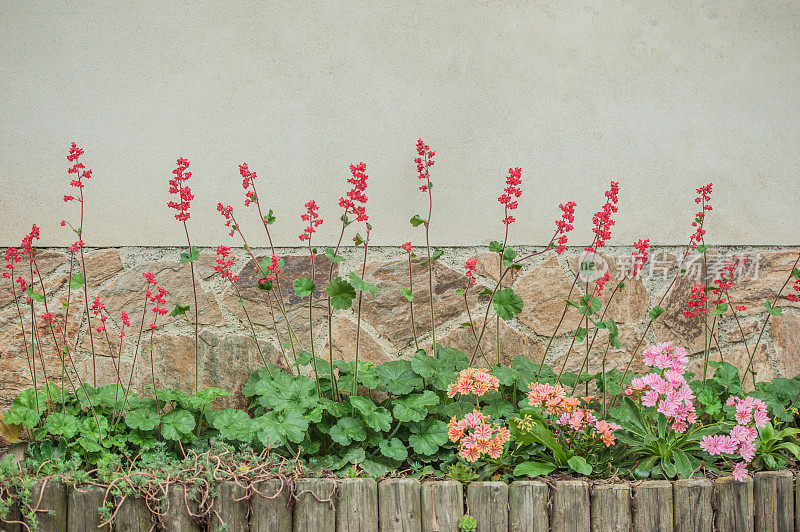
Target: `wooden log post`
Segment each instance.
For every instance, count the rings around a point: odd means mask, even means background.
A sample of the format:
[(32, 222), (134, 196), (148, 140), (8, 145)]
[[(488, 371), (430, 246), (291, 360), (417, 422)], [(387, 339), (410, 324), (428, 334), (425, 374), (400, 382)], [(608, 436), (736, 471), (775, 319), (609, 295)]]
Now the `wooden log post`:
[(422, 532), (458, 532), (458, 522), (464, 514), (464, 508), (463, 485), (456, 481), (427, 481), (422, 483), (420, 496), (421, 502)]
[(105, 489), (98, 486), (83, 486), (70, 489), (68, 496), (68, 505), (67, 532), (87, 532), (106, 531), (110, 530), (110, 526), (99, 527), (100, 523), (106, 520), (100, 517), (99, 509), (102, 507), (105, 494)]
[(605, 484), (595, 486), (591, 496), (591, 503), (590, 516), (592, 532), (629, 532), (631, 527), (631, 514), (630, 510), (631, 500), (631, 491), (629, 486), (625, 484)]
[(127, 496), (120, 504), (117, 511), (114, 522), (114, 527), (115, 531), (148, 532), (153, 528), (153, 516), (147, 507), (145, 500), (137, 497)]
[(590, 511), (589, 488), (585, 481), (575, 480), (555, 481), (552, 505), (552, 511), (550, 523), (552, 532), (586, 532), (590, 530)]
[(8, 498), (4, 498), (2, 502), (8, 505), (8, 509), (5, 516), (0, 515), (0, 532), (20, 532), (23, 528), (21, 524), (21, 514), (19, 504), (15, 502), (16, 494), (10, 494)]
[(200, 531), (201, 529), (191, 517), (189, 513), (189, 509), (193, 514), (199, 513), (197, 502), (189, 499), (189, 488), (182, 485), (172, 484), (167, 491), (167, 502), (166, 515), (163, 517), (165, 528), (168, 532), (189, 532)]
[(289, 484), (279, 479), (270, 479), (259, 483), (254, 487), (257, 491), (253, 496), (251, 503), (250, 532), (292, 532), (292, 511), (289, 503), (291, 490)]
[(417, 479), (409, 478), (394, 478), (385, 480), (378, 484), (379, 517), (380, 521), (380, 530), (403, 532), (422, 532), (421, 513), (420, 483)]
[(477, 532), (492, 532), (500, 530), (507, 530), (509, 521), (508, 506), (508, 485), (503, 482), (473, 482), (468, 485), (467, 492), (467, 507), (470, 515), (477, 520)]
[(716, 494), (716, 530), (729, 532), (754, 532), (754, 483), (752, 478), (748, 477), (742, 482), (737, 481), (732, 477), (718, 477), (715, 482)]
[(713, 510), (712, 506), (713, 486), (712, 482), (706, 479), (682, 479), (675, 482), (673, 488), (673, 531), (678, 532), (710, 532), (713, 527)]
[(765, 471), (755, 473), (754, 479), (755, 527), (759, 532), (793, 532), (795, 527), (794, 518), (794, 506), (793, 479), (791, 471)]
[[(214, 499), (213, 510), (209, 527), (209, 531), (216, 532), (221, 530), (234, 531), (240, 530), (245, 532), (248, 528), (248, 502), (245, 497), (246, 495), (245, 489), (231, 481), (224, 481), (217, 484), (216, 489), (217, 493)], [(222, 526), (227, 524), (227, 528)]]
[(329, 478), (308, 478), (297, 480), (295, 490), (296, 503), (294, 507), (293, 518), (293, 532), (299, 532), (313, 531), (311, 532), (334, 531), (336, 524), (336, 486), (334, 480)]
[(796, 485), (795, 494), (795, 532), (800, 532), (800, 475), (798, 475), (795, 480)]
[(549, 496), (549, 488), (545, 483), (538, 481), (515, 481), (509, 485), (509, 532), (549, 532), (549, 519), (547, 507)]
[(39, 525), (37, 532), (63, 532), (67, 530), (67, 518), (68, 514), (67, 505), (67, 489), (62, 483), (50, 481), (36, 481), (32, 483), (31, 498), (31, 505), (36, 511), (36, 518)]
[(644, 481), (634, 486), (633, 492), (634, 496), (633, 520), (635, 532), (673, 532), (673, 488), (671, 482), (664, 480)]
[(376, 481), (371, 478), (349, 478), (338, 481), (337, 486), (336, 532), (378, 532), (378, 494)]

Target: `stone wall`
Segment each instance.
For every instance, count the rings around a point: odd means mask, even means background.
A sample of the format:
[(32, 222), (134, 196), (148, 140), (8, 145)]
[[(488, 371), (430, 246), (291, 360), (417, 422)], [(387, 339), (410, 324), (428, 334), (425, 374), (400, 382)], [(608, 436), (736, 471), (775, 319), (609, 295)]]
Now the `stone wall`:
[[(267, 305), (265, 292), (254, 287), (259, 276), (241, 248), (233, 251), (241, 280), (235, 289), (214, 270), (215, 250), (203, 248), (197, 264), (200, 335), (200, 386), (220, 386), (238, 393), (248, 376), (262, 364), (259, 348), (270, 362), (285, 366), (280, 344), (289, 340), (278, 308)], [(86, 262), (89, 298), (99, 297), (109, 311), (108, 335), (94, 331), (91, 338), (85, 321), (82, 294), (73, 292), (69, 312), (71, 324), (79, 314), (85, 323), (68, 327), (69, 342), (75, 347), (75, 362), (83, 378), (92, 383), (91, 343), (97, 354), (97, 383), (113, 383), (115, 361), (108, 353), (119, 353), (120, 311), (128, 312), (132, 327), (126, 330), (119, 358), (123, 377), (130, 374), (144, 302), (144, 271), (151, 271), (169, 292), (166, 303), (169, 311), (178, 303), (192, 304), (190, 267), (177, 262), (181, 249), (124, 247), (88, 250)], [(799, 254), (796, 248), (739, 247), (711, 249), (704, 268), (701, 260), (683, 264), (687, 275), (679, 278), (662, 302), (666, 311), (647, 332), (645, 343), (675, 339), (690, 351), (694, 370), (700, 367), (705, 336), (701, 318), (687, 318), (682, 314), (693, 282), (717, 274), (724, 259), (742, 255), (748, 258), (730, 293), (733, 304), (747, 306), (736, 321), (728, 314), (714, 326), (720, 328), (719, 347), (714, 343), (711, 359), (731, 361), (743, 369), (767, 315), (763, 303), (774, 298)], [(501, 357), (506, 362), (521, 354), (539, 362), (564, 308), (564, 299), (572, 284), (580, 250), (570, 250), (559, 256), (549, 253), (530, 260), (521, 270), (503, 280), (524, 299), (524, 309), (517, 319), (500, 325)], [(477, 248), (447, 248), (435, 265), (434, 296), (437, 342), (472, 353), (476, 345), (473, 330), (463, 324), (472, 321), (478, 334), (489, 297), (477, 295), (483, 287), (493, 287), (498, 275), (497, 257)], [(380, 287), (377, 296), (365, 295), (362, 302), (360, 349), (362, 359), (377, 362), (413, 356), (415, 348), (409, 305), (401, 291), (409, 279), (407, 254), (397, 248), (371, 248), (364, 278)], [(624, 290), (613, 297), (607, 316), (616, 319), (624, 349), (609, 349), (607, 369), (624, 367), (647, 325), (647, 312), (658, 303), (675, 275), (684, 248), (658, 247), (651, 249), (650, 261), (638, 279), (626, 280)], [(151, 311), (145, 319), (145, 328), (132, 381), (136, 390), (151, 382), (150, 359), (152, 354), (158, 385), (193, 389), (195, 365), (192, 311), (185, 316), (161, 318), (153, 334), (153, 351), (149, 351)], [(0, 409), (6, 408), (15, 394), (31, 384), (25, 347), (30, 347), (30, 314), (21, 300), (27, 336), (22, 338), (17, 307), (5, 279), (0, 292)], [(800, 304), (781, 298), (776, 306), (784, 308), (784, 316), (768, 318), (754, 363), (759, 379), (800, 374)], [(285, 259), (282, 289), (288, 315), (302, 344), (311, 350), (307, 299), (298, 299), (287, 280), (311, 275), (309, 258), (296, 248), (278, 251)], [(58, 249), (41, 250), (38, 263), (48, 294), (49, 309), (62, 320), (68, 287), (69, 256)], [(430, 346), (431, 324), (428, 302), (427, 268), (419, 258), (413, 260), (414, 321), (420, 346)], [(334, 356), (350, 360), (354, 357), (357, 315), (354, 309), (335, 312), (332, 322)], [(579, 315), (570, 308), (548, 354), (547, 363), (563, 365)], [(313, 339), (317, 354), (327, 355), (328, 330), (324, 301), (318, 292), (314, 299)], [(60, 363), (48, 328), (38, 328), (48, 375), (60, 375)], [(608, 248), (603, 256), (612, 278), (629, 268), (630, 248)], [(478, 286), (466, 293), (472, 320), (457, 289), (466, 286), (463, 264), (469, 257), (478, 257)], [(346, 261), (333, 267), (334, 276), (361, 269), (361, 250), (342, 251)], [(490, 320), (481, 346), (491, 361), (496, 359), (494, 320)], [(314, 263), (317, 286), (324, 286), (332, 264), (321, 254)], [(576, 371), (585, 356), (586, 342), (574, 346), (565, 366)], [(599, 353), (589, 357), (589, 371), (600, 370)], [(601, 299), (607, 304), (616, 282), (611, 281)], [(605, 350), (605, 337), (599, 336), (592, 351)], [(245, 311), (254, 325), (259, 347), (254, 343)], [(227, 402), (242, 406), (243, 400), (238, 394)], [(582, 294), (587, 285), (581, 280), (574, 289)], [(748, 341), (742, 344), (739, 325)], [(536, 250), (519, 248), (520, 255)], [(42, 370), (37, 352), (37, 373)], [(253, 251), (260, 258), (266, 251)]]

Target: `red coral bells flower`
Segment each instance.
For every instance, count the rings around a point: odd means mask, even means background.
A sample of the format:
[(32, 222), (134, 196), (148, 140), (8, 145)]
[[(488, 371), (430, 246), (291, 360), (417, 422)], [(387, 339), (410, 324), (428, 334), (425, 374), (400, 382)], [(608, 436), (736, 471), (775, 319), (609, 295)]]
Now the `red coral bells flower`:
[(521, 177), (521, 168), (517, 167), (518, 168), (509, 168), (509, 174), (506, 178), (507, 187), (504, 189), (504, 193), (498, 198), (499, 203), (503, 204), (505, 208), (505, 218), (502, 223), (508, 225), (516, 220), (511, 216), (509, 216), (508, 211), (516, 209), (519, 203), (511, 198), (518, 198), (521, 196), (522, 192), (519, 186), (522, 182)]
[(465, 266), (465, 276), (470, 280), (470, 285), (473, 286), (476, 284), (476, 280), (474, 279), (474, 275), (477, 269), (477, 261), (474, 257), (466, 261)]
[(243, 179), (242, 185), (246, 192), (245, 206), (248, 206), (252, 203), (257, 203), (257, 197), (254, 188), (250, 191), (250, 186), (257, 177), (256, 172), (250, 172), (247, 163), (239, 165), (240, 174)]
[(345, 214), (349, 211), (355, 216), (357, 221), (368, 221), (368, 216), (365, 211), (365, 205), (368, 199), (364, 193), (367, 187), (367, 180), (368, 176), (365, 172), (366, 168), (366, 164), (362, 162), (356, 165), (350, 165), (350, 169), (352, 176), (346, 181), (354, 186), (347, 192), (346, 197), (340, 197), (339, 206), (345, 209)]
[(44, 322), (52, 324), (53, 322), (53, 317), (51, 312), (45, 312), (41, 317)]
[(4, 271), (2, 275), (3, 278), (11, 279), (13, 275), (14, 264), (21, 261), (22, 259), (18, 252), (16, 248), (12, 247), (8, 247), (5, 254), (4, 258), (6, 262), (5, 267), (9, 271)]
[(217, 209), (226, 220), (225, 226), (230, 228), (229, 236), (233, 236), (233, 235), (237, 228), (233, 214), (233, 208), (229, 205), (224, 207), (222, 203), (218, 203)]
[(595, 213), (593, 217), (593, 231), (596, 236), (593, 244), (585, 248), (586, 251), (597, 252), (597, 248), (604, 247), (606, 243), (611, 237), (611, 228), (615, 223), (611, 216), (618, 211), (616, 204), (618, 201), (619, 183), (611, 181), (609, 190), (605, 192), (606, 202), (601, 210)]
[(424, 143), (422, 139), (419, 139), (416, 146), (418, 157), (413, 160), (417, 166), (418, 178), (427, 182), (418, 188), (425, 193), (430, 189), (430, 179), (429, 168), (434, 165), (434, 161), (435, 151), (430, 150), (430, 147)]
[(129, 318), (126, 312), (122, 310), (121, 315), (121, 320), (124, 326), (130, 327), (130, 323)]
[(234, 258), (228, 258), (230, 254), (230, 247), (221, 245), (217, 247), (216, 252), (219, 257), (216, 260), (217, 264), (213, 269), (221, 274), (222, 279), (230, 279), (232, 283), (237, 283), (239, 279), (238, 275), (233, 275), (230, 271), (230, 267), (234, 265)]
[[(796, 302), (800, 302), (800, 296), (798, 296), (798, 294), (789, 293), (786, 297), (789, 301)], [(800, 293), (800, 279), (796, 279), (794, 283), (792, 289), (793, 291), (798, 292)]]
[(606, 272), (601, 278), (595, 281), (596, 291), (597, 296), (601, 296), (605, 288), (606, 283), (610, 280), (610, 273)]
[(708, 310), (706, 306), (708, 302), (708, 297), (706, 293), (706, 285), (699, 283), (695, 283), (692, 287), (690, 296), (686, 304), (688, 310), (684, 311), (684, 315), (687, 317), (693, 317), (705, 314), (707, 314)]
[(271, 264), (267, 265), (267, 269), (270, 273), (265, 280), (273, 282), (277, 279), (277, 275), (281, 272), (281, 260), (279, 260), (277, 256), (273, 255), (271, 257)]
[(21, 241), (20, 249), (23, 254), (31, 254), (32, 252), (33, 240), (38, 240), (40, 237), (40, 232), (38, 226), (34, 224), (32, 227), (31, 232), (23, 238), (22, 243)]
[(643, 240), (639, 239), (634, 245), (635, 250), (632, 254), (634, 261), (632, 268), (631, 275), (635, 277), (641, 270), (648, 258), (648, 250), (650, 241), (649, 239)]
[(176, 202), (172, 201), (168, 202), (168, 207), (173, 208), (179, 212), (174, 216), (178, 220), (184, 222), (189, 219), (189, 215), (190, 201), (194, 198), (189, 187), (183, 184), (188, 181), (192, 174), (186, 171), (190, 164), (188, 160), (184, 158), (177, 158), (177, 168), (172, 172), (174, 176), (169, 182), (170, 187), (169, 194), (176, 194), (180, 197), (180, 202)]
[(566, 250), (566, 246), (568, 239), (567, 235), (573, 228), (574, 218), (576, 203), (571, 201), (564, 204), (560, 204), (559, 207), (562, 212), (562, 217), (560, 220), (556, 220), (557, 234), (560, 235), (557, 241), (558, 245), (556, 249), (556, 253), (559, 254)]
[(714, 209), (708, 204), (712, 190), (713, 184), (709, 183), (708, 185), (696, 189), (698, 196), (695, 200), (695, 202), (702, 205), (701, 211), (696, 214), (695, 222), (694, 220), (691, 226), (695, 227), (695, 231), (690, 238), (690, 245), (692, 249), (696, 249), (698, 245), (702, 242), (705, 232), (703, 225), (706, 212)]
[(410, 253), (412, 247), (411, 242), (405, 242), (401, 247), (402, 249), (408, 253)]
[[(77, 147), (76, 143), (72, 141), (67, 159), (74, 164), (68, 168), (68, 174), (75, 174), (77, 179), (71, 179), (70, 186), (81, 189), (84, 187), (83, 179), (90, 179), (92, 176), (92, 170), (85, 170), (85, 166), (79, 160), (80, 156), (85, 152), (81, 148)], [(63, 199), (66, 202), (72, 201), (76, 198), (70, 195), (65, 195)], [(77, 201), (81, 201), (79, 197)]]
[(144, 272), (143, 275), (145, 278), (148, 284), (151, 284), (156, 285), (157, 281), (154, 275), (150, 272)]
[(318, 212), (319, 208), (314, 200), (311, 200), (305, 204), (307, 210), (306, 213), (301, 215), (301, 220), (308, 222), (307, 226), (299, 237), (300, 241), (310, 241), (311, 235), (316, 232), (316, 228), (323, 223), (323, 219), (319, 219), (319, 215)]

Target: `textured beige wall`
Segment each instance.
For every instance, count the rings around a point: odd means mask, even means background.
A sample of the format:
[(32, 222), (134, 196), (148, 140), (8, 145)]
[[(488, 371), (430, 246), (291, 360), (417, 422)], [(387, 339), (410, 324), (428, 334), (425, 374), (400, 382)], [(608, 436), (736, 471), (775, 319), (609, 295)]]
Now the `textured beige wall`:
[(59, 198), (68, 191), (65, 154), (71, 139), (86, 149), (85, 161), (96, 173), (88, 188), (85, 240), (91, 245), (179, 245), (183, 235), (165, 206), (168, 179), (177, 155), (191, 158), (195, 194), (191, 230), (200, 245), (227, 241), (214, 207), (219, 202), (242, 204), (237, 164), (246, 161), (262, 176), (262, 196), (280, 215), (275, 228), (279, 243), (296, 245), (302, 203), (314, 197), (322, 206), (325, 234), (332, 233), (350, 162), (367, 162), (375, 244), (393, 244), (422, 238), (406, 221), (425, 206), (411, 163), (414, 141), (421, 135), (437, 150), (434, 242), (455, 245), (485, 242), (501, 234), (499, 196), (506, 167), (522, 166), (525, 192), (511, 240), (532, 243), (548, 239), (559, 201), (576, 200), (583, 237), (609, 179), (622, 181), (621, 204), (614, 240), (621, 245), (645, 236), (660, 244), (680, 244), (688, 238), (694, 187), (713, 180), (716, 211), (708, 223), (710, 241), (729, 244), (797, 244), (797, 174), (800, 163), (800, 4), (795, 1), (622, 1), (342, 2), (201, 2), (5, 2), (0, 23), (0, 243), (16, 243), (35, 221), (42, 227), (44, 244), (66, 244), (71, 238), (58, 224), (67, 215)]

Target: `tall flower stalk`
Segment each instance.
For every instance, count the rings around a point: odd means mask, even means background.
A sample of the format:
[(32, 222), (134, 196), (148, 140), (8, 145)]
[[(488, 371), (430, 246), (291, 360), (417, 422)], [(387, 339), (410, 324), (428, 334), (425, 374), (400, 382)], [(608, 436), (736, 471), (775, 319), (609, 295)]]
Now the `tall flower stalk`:
[(75, 174), (75, 178), (71, 180), (70, 186), (78, 189), (78, 198), (67, 194), (63, 198), (65, 202), (76, 201), (80, 202), (80, 215), (79, 226), (72, 230), (78, 235), (78, 239), (71, 247), (70, 251), (78, 251), (81, 263), (85, 311), (87, 316), (88, 328), (92, 358), (93, 386), (97, 386), (96, 361), (96, 354), (93, 340), (92, 321), (89, 305), (88, 286), (86, 280), (87, 273), (85, 264), (83, 235), (84, 227), (85, 199), (83, 191), (84, 187), (84, 179), (92, 178), (92, 169), (86, 170), (84, 164), (79, 161), (80, 156), (84, 153), (83, 149), (77, 147), (75, 142), (72, 142), (67, 159), (72, 165), (68, 170), (68, 174)]
[(307, 223), (307, 225), (299, 236), (300, 242), (306, 242), (309, 253), (311, 275), (308, 283), (302, 286), (297, 283), (303, 280), (295, 280), (295, 290), (298, 296), (307, 294), (309, 298), (308, 306), (309, 328), (309, 341), (311, 352), (312, 367), (315, 375), (315, 380), (317, 388), (318, 396), (322, 397), (319, 381), (319, 377), (314, 340), (313, 317), (313, 295), (316, 290), (314, 282), (315, 278), (315, 265), (316, 253), (311, 243), (312, 236), (316, 229), (325, 221), (319, 217), (319, 208), (314, 199), (305, 204), (306, 212), (301, 215), (301, 220)]
[[(521, 197), (522, 192), (520, 187), (521, 183), (521, 168), (517, 167), (515, 168), (509, 168), (506, 180), (506, 186), (502, 195), (498, 198), (498, 202), (504, 206), (504, 218), (501, 222), (505, 225), (504, 238), (498, 252), (499, 270), (498, 277), (502, 277), (504, 254), (508, 242), (509, 226), (516, 221), (514, 217), (510, 215), (510, 211), (516, 210), (518, 206), (517, 199)], [(501, 363), (500, 319), (500, 317), (498, 313), (496, 319), (496, 337), (497, 365)], [(502, 289), (502, 279), (498, 285), (498, 289)]]
[(430, 225), (432, 213), (432, 185), (430, 179), (430, 175), (429, 168), (434, 165), (434, 161), (435, 151), (430, 150), (430, 147), (424, 143), (422, 139), (418, 139), (416, 147), (418, 156), (414, 160), (417, 166), (418, 179), (426, 181), (424, 184), (419, 186), (420, 191), (427, 193), (428, 197), (428, 217), (424, 220), (419, 219), (419, 215), (412, 218), (412, 224), (419, 225), (421, 222), (425, 228), (426, 250), (427, 258), (430, 312), (431, 316), (432, 352), (433, 356), (437, 356), (436, 345), (436, 335), (434, 305), (433, 278), (433, 266), (430, 243)]
[(404, 295), (409, 303), (410, 311), (412, 334), (415, 346), (415, 351), (420, 349), (417, 337), (414, 313), (414, 307), (413, 284), (411, 242), (407, 242), (400, 247), (406, 252), (408, 259), (409, 284), (407, 288), (403, 288), (402, 291)]
[(193, 173), (186, 171), (190, 164), (188, 160), (182, 157), (177, 159), (177, 168), (172, 171), (173, 177), (169, 182), (169, 194), (178, 195), (180, 202), (170, 201), (167, 206), (176, 210), (175, 218), (183, 224), (187, 245), (187, 253), (181, 257), (181, 262), (189, 262), (191, 272), (194, 303), (195, 355), (195, 394), (199, 389), (199, 313), (194, 263), (200, 255), (196, 248), (192, 246), (186, 222), (190, 217), (189, 209), (191, 201), (194, 197), (189, 187), (185, 185)]

